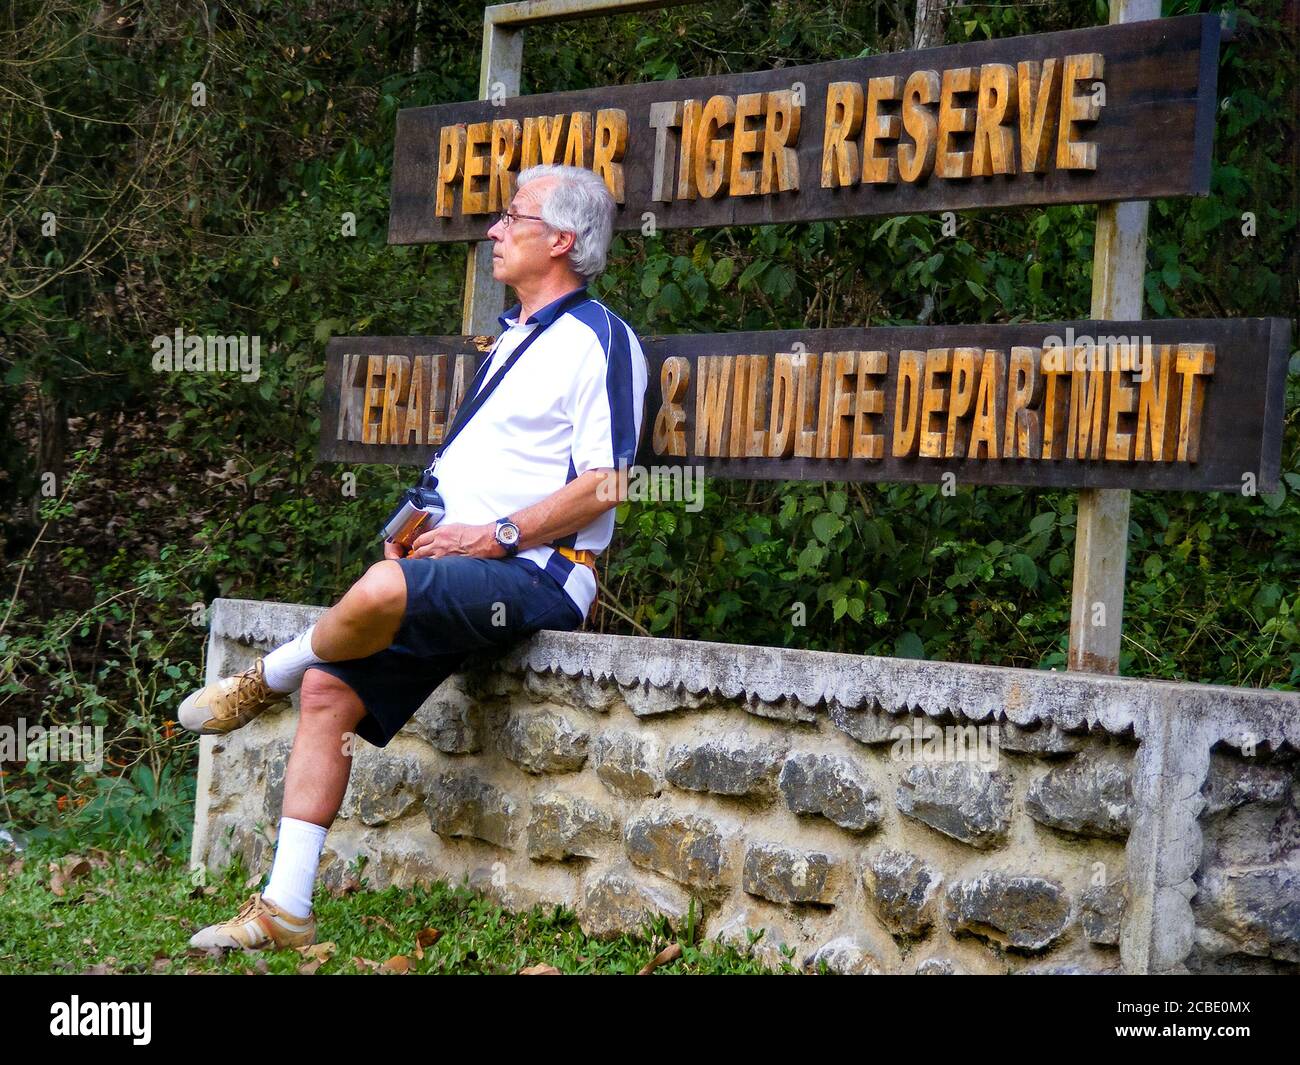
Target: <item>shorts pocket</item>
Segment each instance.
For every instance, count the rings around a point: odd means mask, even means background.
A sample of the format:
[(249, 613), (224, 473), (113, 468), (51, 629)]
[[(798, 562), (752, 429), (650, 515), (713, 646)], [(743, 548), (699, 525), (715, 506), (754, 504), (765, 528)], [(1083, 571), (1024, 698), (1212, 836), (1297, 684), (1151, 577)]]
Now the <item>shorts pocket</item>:
[(564, 592), (558, 591), (555, 598), (540, 609), (538, 613), (524, 622), (523, 629), (530, 634), (541, 629), (566, 631), (576, 629), (584, 620), (578, 616), (577, 608), (569, 600)]

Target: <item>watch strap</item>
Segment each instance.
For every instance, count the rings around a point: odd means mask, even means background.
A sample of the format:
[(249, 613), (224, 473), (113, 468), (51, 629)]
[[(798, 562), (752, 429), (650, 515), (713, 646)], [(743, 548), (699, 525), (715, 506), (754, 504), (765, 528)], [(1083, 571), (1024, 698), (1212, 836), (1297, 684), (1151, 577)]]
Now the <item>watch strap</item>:
[[(518, 526), (507, 517), (496, 519), (494, 533), (497, 542), (501, 544), (507, 553), (507, 557), (514, 557), (518, 551)], [(516, 539), (514, 543), (506, 543), (500, 537), (499, 531), (502, 524), (509, 524), (516, 529)]]

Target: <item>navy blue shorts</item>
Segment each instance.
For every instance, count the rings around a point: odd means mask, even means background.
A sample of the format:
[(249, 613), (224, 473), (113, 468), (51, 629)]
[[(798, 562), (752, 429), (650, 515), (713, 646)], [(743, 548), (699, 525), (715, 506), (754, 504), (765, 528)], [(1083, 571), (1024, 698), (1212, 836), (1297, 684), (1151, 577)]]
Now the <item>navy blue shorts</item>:
[(530, 560), (517, 558), (489, 559), (450, 555), (436, 558), (398, 559), (406, 581), (407, 599), (405, 614), (390, 646), (367, 657), (311, 665), (342, 680), (357, 693), (367, 712), (355, 732), (375, 747), (385, 747), (439, 685), (460, 668), (470, 654), (495, 648), (503, 650), (542, 629), (572, 631), (585, 620), (557, 581)]

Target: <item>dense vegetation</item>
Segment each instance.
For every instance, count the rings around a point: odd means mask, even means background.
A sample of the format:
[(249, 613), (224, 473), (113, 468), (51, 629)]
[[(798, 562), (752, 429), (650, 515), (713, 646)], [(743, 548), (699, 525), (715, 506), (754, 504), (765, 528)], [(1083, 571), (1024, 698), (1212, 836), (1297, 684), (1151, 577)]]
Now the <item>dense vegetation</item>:
[[(101, 723), (112, 742), (110, 771), (95, 776), (35, 762), (0, 768), (0, 821), (184, 840), (194, 742), (171, 731), (176, 703), (200, 677), (206, 604), (218, 595), (328, 604), (378, 556), (372, 532), (411, 470), (315, 462), (324, 342), (332, 334), (458, 334), (464, 246), (390, 247), (385, 242), (394, 121), (398, 108), (476, 96), (482, 4), (358, 0), (204, 3), (14, 0), (0, 17), (1, 241), (0, 453), (0, 721)], [(680, 502), (626, 504), (604, 568), (599, 630), (1050, 668), (1064, 664), (1075, 506), (1072, 492), (872, 485), (710, 482), (704, 511), (689, 514)], [(643, 333), (1088, 317), (1094, 207), (962, 212), (954, 238), (931, 216), (619, 236), (598, 292)], [(1300, 443), (1295, 420), (1300, 367), (1291, 361), (1281, 490), (1270, 496), (1138, 493), (1133, 500), (1122, 669), (1128, 674), (1293, 689), (1300, 680)], [(1296, 41), (1279, 0), (1254, 0), (1237, 11), (1237, 38), (1221, 50), (1212, 195), (1152, 204), (1146, 290), (1148, 317), (1294, 315)], [(538, 92), (788, 65), (910, 47), (912, 3), (690, 3), (686, 7), (528, 30), (523, 91)], [(957, 5), (945, 31), (949, 43), (1105, 23), (1105, 0)], [(155, 373), (150, 340), (177, 330), (262, 337), (261, 378)], [(1166, 0), (1166, 16), (1226, 6)], [(343, 213), (356, 214), (356, 236), (343, 235)]]

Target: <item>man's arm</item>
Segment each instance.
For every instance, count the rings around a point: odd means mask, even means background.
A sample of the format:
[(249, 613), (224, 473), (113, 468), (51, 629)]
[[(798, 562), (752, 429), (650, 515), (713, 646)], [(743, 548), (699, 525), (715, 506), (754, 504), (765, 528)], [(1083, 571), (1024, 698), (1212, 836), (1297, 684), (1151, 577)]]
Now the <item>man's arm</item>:
[[(622, 501), (622, 492), (616, 472), (611, 468), (596, 468), (585, 472), (549, 496), (511, 515), (501, 515), (511, 519), (520, 529), (519, 550), (548, 543), (585, 527), (601, 514)], [(484, 525), (442, 524), (417, 538), (408, 557), (417, 558), (459, 555), (488, 558), (505, 557), (505, 549), (495, 541), (495, 521)], [(403, 557), (389, 551), (395, 545), (385, 544), (385, 558)]]

